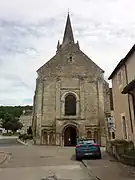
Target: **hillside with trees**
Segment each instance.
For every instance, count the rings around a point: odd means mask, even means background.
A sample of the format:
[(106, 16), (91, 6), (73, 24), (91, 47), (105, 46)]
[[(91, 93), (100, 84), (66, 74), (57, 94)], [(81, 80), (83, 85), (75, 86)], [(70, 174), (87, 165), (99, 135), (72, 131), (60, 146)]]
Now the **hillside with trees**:
[(32, 110), (32, 106), (0, 106), (0, 115), (1, 127), (6, 129), (7, 131), (10, 130), (14, 132), (18, 131), (17, 130), (22, 128), (22, 125), (20, 121), (19, 123), (19, 119), (22, 114), (24, 110)]

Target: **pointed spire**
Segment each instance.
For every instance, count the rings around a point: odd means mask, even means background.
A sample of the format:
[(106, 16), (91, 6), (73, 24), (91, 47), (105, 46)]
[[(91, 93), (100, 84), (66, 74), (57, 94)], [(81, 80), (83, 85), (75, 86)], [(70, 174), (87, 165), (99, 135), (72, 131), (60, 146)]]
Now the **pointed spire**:
[(74, 38), (71, 24), (69, 12), (68, 13), (67, 20), (64, 34), (62, 45), (63, 46), (67, 45), (69, 43), (74, 43)]

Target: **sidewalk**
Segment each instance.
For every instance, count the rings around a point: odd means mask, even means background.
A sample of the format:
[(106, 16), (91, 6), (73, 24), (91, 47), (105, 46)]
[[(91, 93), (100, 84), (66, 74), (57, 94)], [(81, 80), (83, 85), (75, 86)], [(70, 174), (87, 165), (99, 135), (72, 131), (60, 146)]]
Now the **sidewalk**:
[(0, 139), (17, 139), (19, 137), (17, 136), (4, 136), (0, 135)]
[(107, 153), (103, 153), (103, 158), (99, 160), (85, 160), (83, 161), (84, 163), (92, 174), (100, 179), (106, 180), (110, 179), (108, 180), (131, 180), (135, 179), (135, 167), (125, 165), (119, 162), (118, 162), (114, 159), (110, 157)]

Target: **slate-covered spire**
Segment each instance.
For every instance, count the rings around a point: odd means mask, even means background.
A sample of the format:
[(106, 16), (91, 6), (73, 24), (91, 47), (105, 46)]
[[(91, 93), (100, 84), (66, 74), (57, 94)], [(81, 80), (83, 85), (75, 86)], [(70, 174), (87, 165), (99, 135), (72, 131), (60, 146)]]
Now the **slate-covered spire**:
[(69, 13), (68, 13), (66, 25), (63, 39), (62, 46), (64, 46), (70, 43), (74, 43), (74, 38), (71, 24)]

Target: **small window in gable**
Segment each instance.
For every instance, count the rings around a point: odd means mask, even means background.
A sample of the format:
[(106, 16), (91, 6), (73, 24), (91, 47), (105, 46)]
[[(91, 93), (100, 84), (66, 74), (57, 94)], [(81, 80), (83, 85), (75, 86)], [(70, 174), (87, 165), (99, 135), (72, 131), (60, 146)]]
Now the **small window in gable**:
[(69, 57), (69, 62), (72, 62), (72, 56)]
[(118, 74), (118, 84), (121, 85), (122, 83), (122, 74), (121, 70)]

